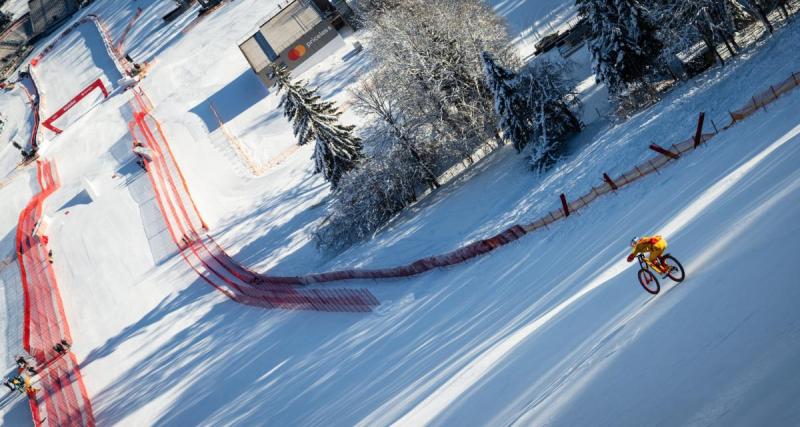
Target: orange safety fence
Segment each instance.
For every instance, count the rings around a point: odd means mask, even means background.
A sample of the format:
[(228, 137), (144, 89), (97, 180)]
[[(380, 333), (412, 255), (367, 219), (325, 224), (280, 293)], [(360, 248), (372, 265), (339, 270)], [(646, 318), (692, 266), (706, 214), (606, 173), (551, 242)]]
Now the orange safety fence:
[[(602, 195), (615, 191), (657, 171), (713, 138), (717, 133), (700, 133), (697, 142), (695, 136), (657, 151), (664, 153), (653, 157), (615, 178), (603, 175), (600, 186), (594, 186), (585, 194), (571, 201), (564, 200), (562, 207), (551, 211), (531, 223), (514, 225), (494, 236), (474, 242), (447, 253), (419, 259), (407, 265), (380, 269), (356, 269), (317, 273), (295, 276), (273, 276), (258, 274), (258, 279), (264, 283), (307, 284), (356, 279), (374, 279), (404, 277), (419, 274), (435, 268), (455, 265), (489, 252), (499, 247), (517, 240), (526, 234), (548, 226), (584, 208)], [(732, 115), (733, 122), (723, 128), (728, 129), (739, 120), (751, 115), (757, 110), (776, 100), (779, 96), (798, 86), (799, 74), (793, 73), (789, 79), (754, 98), (757, 108), (748, 105), (737, 111), (738, 116)]]
[(222, 119), (214, 105), (210, 102), (209, 107), (218, 123), (230, 146), (253, 176), (262, 176), (270, 169), (281, 164), (287, 159), (301, 148), (299, 145), (294, 144), (283, 150), (275, 156), (264, 163), (259, 163), (251, 156), (246, 147), (228, 128)]
[(117, 52), (122, 54), (125, 41), (129, 33), (142, 14), (143, 10), (141, 7), (137, 7), (137, 11), (129, 22), (117, 41), (115, 45)]
[(800, 73), (792, 72), (790, 77), (777, 85), (771, 85), (770, 88), (757, 95), (753, 96), (750, 103), (737, 110), (730, 112), (732, 122), (728, 127), (741, 120), (751, 115), (760, 109), (765, 109), (766, 105), (772, 103), (780, 96), (792, 90), (800, 85)]

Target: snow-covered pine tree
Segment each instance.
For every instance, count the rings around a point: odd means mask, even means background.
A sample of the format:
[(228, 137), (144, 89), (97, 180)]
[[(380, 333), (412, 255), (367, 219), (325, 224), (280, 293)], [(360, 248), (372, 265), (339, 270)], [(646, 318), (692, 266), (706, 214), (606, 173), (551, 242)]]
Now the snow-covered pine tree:
[(304, 81), (292, 82), (290, 72), (284, 67), (272, 67), (278, 91), (284, 93), (279, 106), (284, 107), (284, 115), (291, 123), (300, 146), (314, 140), (315, 144), (314, 154), (315, 172), (320, 173), (331, 183), (332, 188), (336, 188), (341, 177), (356, 166), (363, 156), (361, 140), (353, 132), (355, 126), (339, 124), (340, 113), (333, 102), (322, 101), (315, 89), (309, 89)]
[(605, 83), (613, 96), (626, 92), (630, 83), (643, 82), (645, 77), (651, 70), (651, 66), (662, 48), (662, 44), (656, 37), (656, 29), (638, 0), (576, 0), (579, 15), (587, 20), (591, 28), (589, 46), (595, 65), (595, 73), (597, 80)]
[(494, 108), (504, 137), (510, 141), (519, 153), (526, 146), (531, 139), (533, 132), (530, 119), (535, 113), (528, 109), (530, 103), (525, 101), (520, 91), (517, 74), (497, 64), (491, 54), (487, 52), (482, 52), (481, 57), (483, 64), (486, 83), (494, 98)]
[(530, 153), (531, 163), (534, 168), (547, 167), (557, 158), (562, 144), (569, 135), (579, 132), (582, 126), (574, 111), (580, 108), (580, 102), (577, 97), (574, 82), (567, 78), (567, 72), (564, 65), (539, 58), (521, 70), (517, 78), (515, 85), (517, 92), (525, 95), (525, 105), (524, 110), (530, 112), (533, 139)]
[(326, 208), (326, 219), (315, 228), (314, 235), (317, 245), (323, 249), (335, 251), (340, 250), (356, 242), (365, 240), (387, 223), (404, 208), (416, 200), (416, 190), (423, 180), (408, 151), (398, 144), (385, 144), (377, 141), (368, 141), (371, 137), (382, 137), (379, 135), (367, 136), (368, 144), (384, 146), (388, 149), (376, 152), (362, 162), (352, 171), (344, 176)]
[(701, 40), (706, 44), (707, 49), (715, 53), (720, 62), (724, 64), (724, 60), (717, 49), (717, 45), (724, 44), (731, 56), (736, 55), (740, 49), (735, 40), (736, 23), (735, 14), (739, 11), (737, 6), (727, 0), (696, 0), (689, 2), (682, 0), (647, 0), (649, 10), (653, 20), (659, 22), (659, 37), (665, 45), (664, 57), (670, 58), (679, 53), (692, 49), (695, 44)]
[(775, 28), (769, 18), (769, 13), (778, 8), (784, 16), (788, 18), (789, 14), (786, 0), (735, 0), (741, 5), (743, 9), (755, 19), (760, 20), (766, 29), (772, 34)]

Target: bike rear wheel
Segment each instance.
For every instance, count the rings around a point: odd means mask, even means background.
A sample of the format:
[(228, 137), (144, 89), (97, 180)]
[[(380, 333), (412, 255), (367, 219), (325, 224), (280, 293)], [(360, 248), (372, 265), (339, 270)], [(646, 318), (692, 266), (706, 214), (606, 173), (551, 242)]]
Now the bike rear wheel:
[(658, 280), (654, 274), (650, 271), (645, 269), (641, 269), (638, 274), (639, 280), (642, 287), (649, 293), (654, 294), (658, 294), (660, 290), (660, 285)]
[(663, 261), (670, 269), (668, 276), (669, 277), (676, 282), (681, 283), (685, 278), (685, 272), (683, 267), (678, 260), (671, 255), (667, 254), (662, 259)]

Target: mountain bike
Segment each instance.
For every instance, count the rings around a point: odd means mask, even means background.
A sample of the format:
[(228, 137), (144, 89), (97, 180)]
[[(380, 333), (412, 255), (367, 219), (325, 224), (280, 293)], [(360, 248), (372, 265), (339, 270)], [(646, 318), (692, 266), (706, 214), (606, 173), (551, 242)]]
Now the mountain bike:
[(663, 279), (668, 277), (678, 283), (682, 282), (685, 278), (685, 272), (683, 267), (679, 261), (668, 253), (659, 258), (663, 264), (669, 267), (668, 271), (663, 273), (659, 273), (659, 270), (650, 263), (649, 259), (645, 258), (644, 254), (638, 254), (638, 260), (641, 268), (638, 273), (639, 282), (646, 291), (652, 294), (658, 294), (660, 290), (660, 283), (655, 273), (661, 274)]

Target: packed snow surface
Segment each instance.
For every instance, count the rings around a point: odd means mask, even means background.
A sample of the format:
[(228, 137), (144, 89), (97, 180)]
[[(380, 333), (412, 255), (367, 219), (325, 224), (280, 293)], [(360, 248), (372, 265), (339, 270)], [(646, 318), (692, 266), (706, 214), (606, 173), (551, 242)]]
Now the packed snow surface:
[[(341, 284), (367, 286), (383, 303), (375, 314), (270, 311), (237, 305), (206, 284), (159, 237), (148, 232), (160, 219), (146, 204), (153, 192), (130, 152), (128, 92), (116, 91), (108, 100), (86, 99), (64, 123), (64, 134), (46, 133), (42, 151), (57, 167), (63, 186), (44, 203), (55, 267), (78, 358), (99, 425), (425, 425), (569, 425), (798, 424), (796, 362), (800, 356), (799, 290), (792, 269), (800, 226), (800, 94), (793, 92), (656, 174), (599, 201), (569, 219), (469, 263), (404, 280)], [(666, 145), (689, 137), (700, 110), (721, 125), (728, 111), (800, 67), (794, 47), (800, 40), (800, 26), (796, 21), (733, 61), (677, 88), (654, 107), (617, 126), (600, 119), (572, 142), (572, 151), (557, 168), (540, 175), (530, 174), (523, 157), (505, 147), (401, 216), (373, 239), (338, 255), (319, 254), (309, 236), (323, 214), (328, 187), (312, 170), (309, 146), (294, 151), (291, 130), (277, 108), (277, 96), (261, 86), (236, 46), (278, 3), (253, 0), (233, 1), (194, 25), (189, 14), (170, 24), (160, 22), (170, 3), (96, 1), (88, 10), (105, 18), (113, 35), (120, 35), (139, 6), (144, 12), (123, 46), (137, 61), (153, 63), (141, 86), (149, 96), (211, 233), (239, 260), (261, 271), (294, 274), (352, 266), (390, 266), (451, 249), (519, 222), (532, 220), (556, 206), (558, 193), (581, 194), (598, 182), (604, 171), (614, 176), (653, 154), (646, 147), (654, 141)], [(0, 93), (0, 109), (13, 120), (0, 136), (0, 164), (5, 182), (0, 188), (0, 263), (1, 307), (0, 359), (6, 376), (21, 345), (22, 301), (13, 240), (18, 214), (38, 189), (34, 168), (13, 169), (20, 154), (8, 148), (12, 134), (24, 139), (31, 126), (26, 97), (16, 90)], [(51, 113), (93, 79), (102, 78), (115, 88), (118, 75), (95, 28), (83, 26), (43, 59), (36, 75)], [(662, 233), (689, 276), (680, 286), (665, 280), (660, 295), (646, 294), (636, 282), (636, 266), (625, 262), (631, 236)], [(347, 46), (303, 75), (327, 98), (347, 106), (347, 89), (370, 65), (366, 55), (346, 55), (359, 33), (347, 38)], [(494, 1), (495, 10), (509, 18), (515, 37), (524, 37), (522, 26), (568, 20), (573, 2)], [(3, 425), (30, 424), (27, 404), (11, 394), (0, 399)], [(253, 161), (263, 165), (282, 155), (285, 159), (255, 178), (232, 148), (227, 132), (244, 144)], [(225, 123), (224, 130), (209, 108), (212, 102)]]

